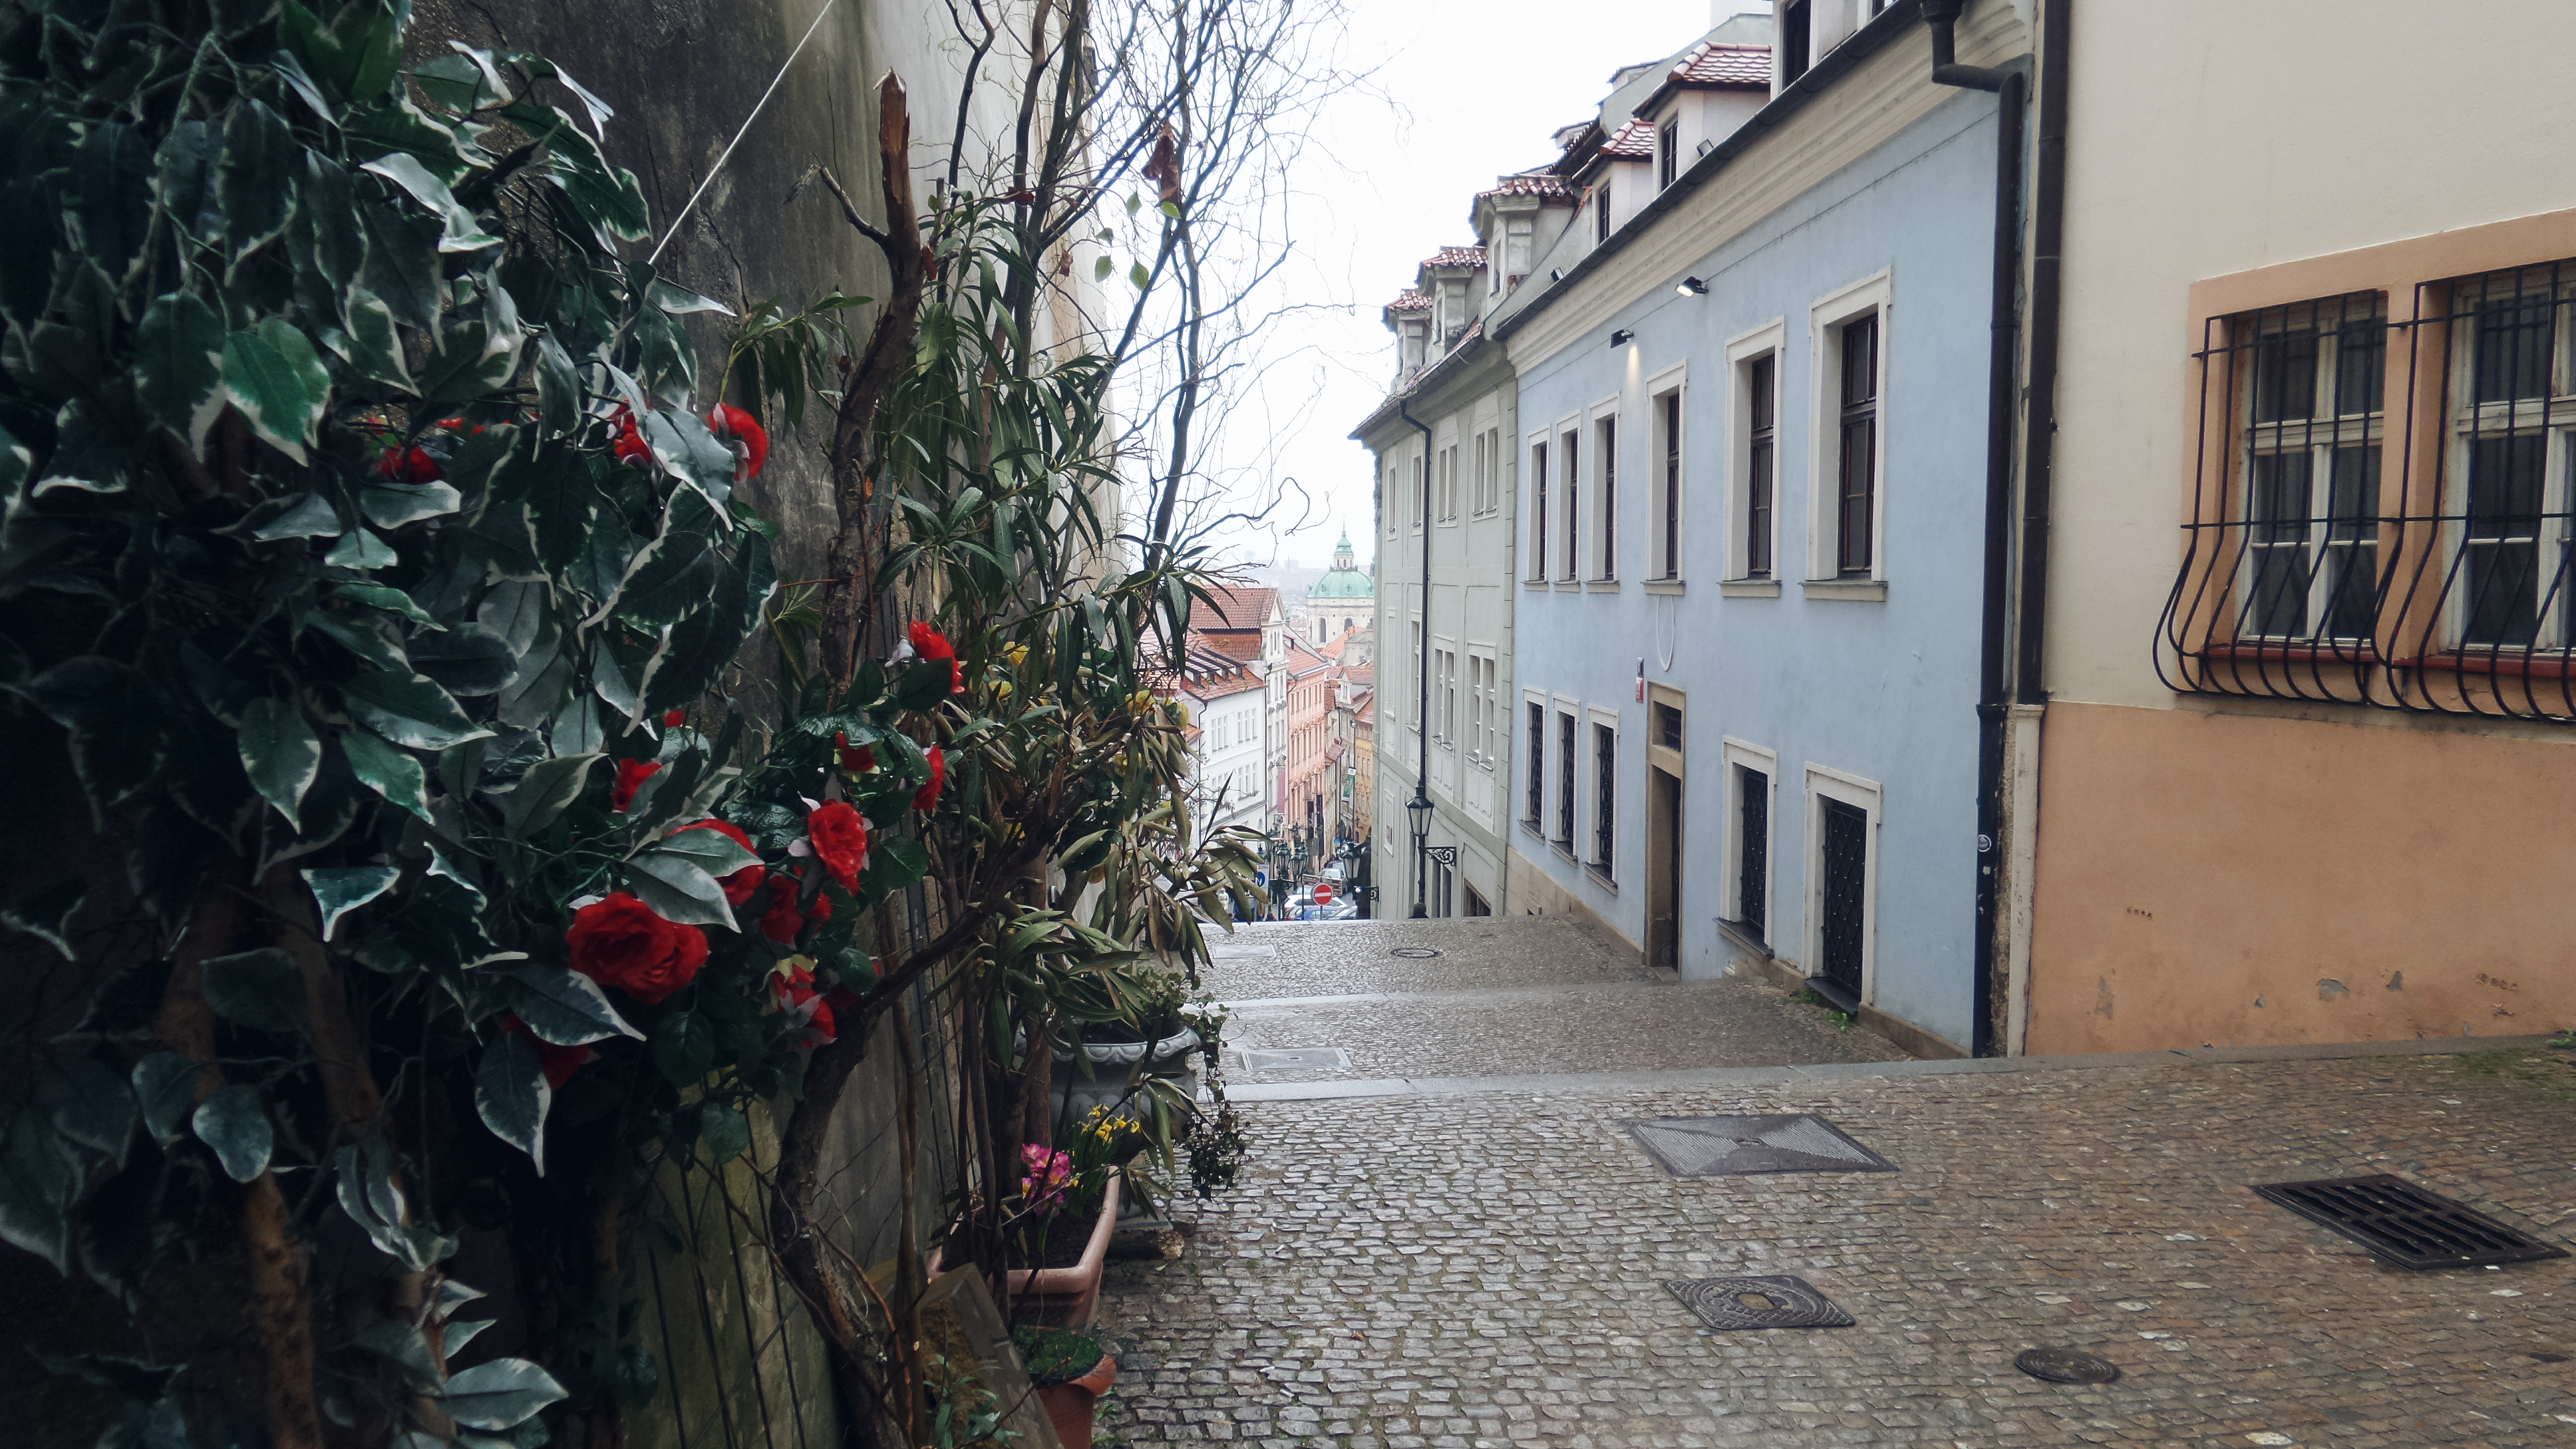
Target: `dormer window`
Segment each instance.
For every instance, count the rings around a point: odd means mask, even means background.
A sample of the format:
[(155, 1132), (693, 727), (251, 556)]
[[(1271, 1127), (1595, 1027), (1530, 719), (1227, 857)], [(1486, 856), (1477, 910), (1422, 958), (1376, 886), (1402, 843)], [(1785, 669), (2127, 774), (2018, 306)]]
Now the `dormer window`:
[(1679, 121), (1676, 115), (1662, 122), (1658, 135), (1658, 190), (1669, 188), (1676, 180), (1679, 169)]
[(1784, 91), (1810, 68), (1812, 0), (1782, 0), (1778, 13), (1778, 44), (1780, 86)]
[(1596, 244), (1607, 241), (1611, 231), (1610, 200), (1610, 177), (1605, 174), (1595, 188), (1593, 207)]

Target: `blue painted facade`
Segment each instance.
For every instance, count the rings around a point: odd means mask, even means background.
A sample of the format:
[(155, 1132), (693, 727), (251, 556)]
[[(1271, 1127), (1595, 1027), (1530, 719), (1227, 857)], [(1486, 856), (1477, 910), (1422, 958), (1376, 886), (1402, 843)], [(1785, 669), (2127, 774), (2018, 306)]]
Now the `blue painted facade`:
[[(1972, 1038), (1976, 928), (1978, 703), (1997, 109), (1993, 94), (1952, 91), (1919, 119), (1720, 245), (1691, 259), (1571, 343), (1534, 357), (1524, 328), (1509, 337), (1521, 418), (1511, 843), (1530, 868), (1636, 943), (1648, 943), (1650, 760), (1679, 761), (1681, 854), (1672, 959), (1685, 977), (1713, 977), (1760, 948), (1718, 918), (1740, 915), (1733, 834), (1741, 819), (1729, 761), (1771, 757), (1766, 932), (1769, 951), (1804, 975), (1819, 971), (1819, 795), (1874, 803), (1865, 917), (1867, 1003), (1965, 1048)], [(1828, 297), (1880, 295), (1879, 512), (1871, 580), (1808, 586), (1838, 571), (1815, 490), (1838, 487), (1839, 378), (1819, 373), (1819, 348), (1843, 312), (1815, 312)], [(1612, 398), (1617, 408), (1616, 582), (1531, 581), (1533, 444), (1550, 444), (1550, 484), (1563, 479), (1563, 419), (1578, 431), (1584, 550), (1595, 547), (1598, 417)], [(1743, 578), (1749, 404), (1729, 348), (1778, 323), (1774, 596)], [(1587, 751), (1597, 711), (1616, 711), (1613, 865), (1607, 876), (1587, 865), (1588, 838), (1571, 854), (1555, 844), (1561, 715), (1569, 705)], [(1681, 368), (1683, 502), (1677, 583), (1662, 583), (1660, 392)], [(1663, 754), (1646, 685), (1678, 692), (1684, 732), (1679, 756)], [(1541, 827), (1527, 821), (1532, 749), (1542, 765)], [(1647, 236), (1615, 261), (1674, 254)], [(1638, 222), (1650, 230), (1691, 224), (1680, 208)], [(1578, 760), (1577, 795), (1594, 793), (1594, 760)], [(1532, 740), (1529, 704), (1544, 704), (1547, 739)], [(1676, 295), (1684, 275), (1707, 282), (1705, 295)], [(1563, 491), (1557, 488), (1548, 515), (1562, 529)]]

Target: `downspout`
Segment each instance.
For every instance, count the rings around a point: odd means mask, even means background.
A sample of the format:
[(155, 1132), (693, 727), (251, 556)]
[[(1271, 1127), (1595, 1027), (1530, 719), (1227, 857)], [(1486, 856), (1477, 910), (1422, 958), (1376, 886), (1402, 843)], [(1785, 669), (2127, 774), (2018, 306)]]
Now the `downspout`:
[(2009, 623), (2020, 215), (2025, 80), (2021, 72), (1959, 65), (1955, 60), (1953, 27), (1964, 0), (1922, 0), (1922, 12), (1932, 35), (1933, 83), (1999, 93), (1993, 220), (1987, 460), (1978, 712), (1977, 856), (1970, 1051), (1977, 1058), (1996, 1055), (1995, 992), (2003, 881), (2001, 868), (2008, 719), (2006, 658)]
[(2058, 373), (2070, 46), (2067, 42), (2072, 0), (2045, 0), (2033, 209), (2029, 415), (2025, 440), (2019, 656), (2015, 679), (2017, 702), (2035, 706), (2045, 704), (2043, 645), (2046, 614), (2054, 420), (2054, 387)]
[[(1423, 536), (1421, 579), (1422, 620), (1417, 715), (1418, 762), (1417, 773), (1417, 798), (1428, 801), (1428, 688), (1432, 654), (1429, 635), (1431, 550), (1431, 464), (1433, 429), (1410, 416), (1405, 396), (1396, 398), (1398, 417), (1422, 434), (1423, 449), (1418, 496), (1421, 501), (1418, 517)], [(1427, 852), (1420, 848), (1427, 840), (1427, 835), (1417, 840), (1415, 898), (1411, 918), (1427, 918)]]

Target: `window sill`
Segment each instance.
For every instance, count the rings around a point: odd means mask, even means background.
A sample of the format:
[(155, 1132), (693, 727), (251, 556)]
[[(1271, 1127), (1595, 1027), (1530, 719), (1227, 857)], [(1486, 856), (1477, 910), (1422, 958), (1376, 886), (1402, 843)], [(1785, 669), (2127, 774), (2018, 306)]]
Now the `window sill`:
[(1558, 839), (1554, 839), (1549, 842), (1552, 849), (1570, 864), (1581, 865), (1580, 859), (1575, 853), (1569, 841)]
[(1582, 589), (1587, 592), (1618, 593), (1622, 587), (1619, 581), (1614, 579), (1596, 579), (1583, 582)]
[(2576, 653), (2535, 649), (2528, 654), (2481, 651), (2450, 651), (2410, 660), (2393, 661), (2394, 667), (2453, 673), (2473, 678), (2490, 676), (2559, 679), (2576, 678)]
[(1756, 953), (1765, 960), (1775, 959), (1773, 951), (1761, 937), (1742, 923), (1719, 918), (1716, 922), (1720, 935), (1742, 949)]
[(1781, 596), (1781, 586), (1777, 580), (1747, 579), (1720, 582), (1719, 593), (1721, 597), (1752, 597), (1775, 598)]
[(1804, 596), (1811, 598), (1857, 601), (1883, 602), (1887, 597), (1887, 583), (1882, 580), (1809, 579), (1802, 582)]
[(1543, 824), (1536, 820), (1525, 818), (1519, 822), (1524, 832), (1542, 841), (1546, 839)]
[(2237, 662), (2289, 662), (2357, 665), (2376, 662), (2375, 647), (2368, 641), (2354, 640), (2345, 642), (2305, 643), (2265, 642), (2214, 644), (2201, 652), (2203, 659)]
[(1615, 878), (1600, 865), (1588, 862), (1583, 865), (1586, 876), (1595, 884), (1608, 891), (1615, 894), (1619, 888)]
[(1650, 595), (1682, 596), (1686, 594), (1686, 583), (1680, 579), (1649, 580), (1643, 586), (1646, 593)]

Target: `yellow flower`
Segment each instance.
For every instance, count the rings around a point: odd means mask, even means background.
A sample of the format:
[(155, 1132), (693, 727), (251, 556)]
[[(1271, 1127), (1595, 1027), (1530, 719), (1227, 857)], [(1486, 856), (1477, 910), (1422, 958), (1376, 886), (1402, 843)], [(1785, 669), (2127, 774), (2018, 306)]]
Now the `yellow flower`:
[(1027, 646), (1015, 644), (1007, 648), (1004, 652), (1012, 667), (1016, 669), (1023, 665), (1029, 652)]

